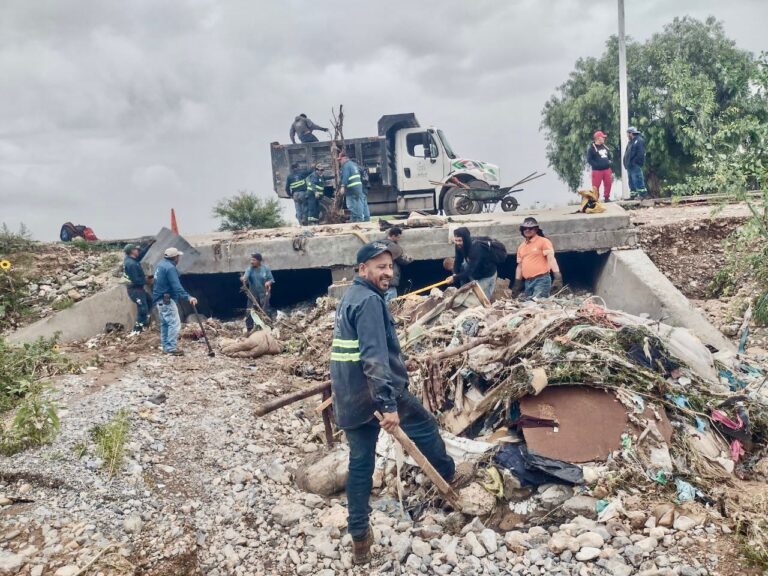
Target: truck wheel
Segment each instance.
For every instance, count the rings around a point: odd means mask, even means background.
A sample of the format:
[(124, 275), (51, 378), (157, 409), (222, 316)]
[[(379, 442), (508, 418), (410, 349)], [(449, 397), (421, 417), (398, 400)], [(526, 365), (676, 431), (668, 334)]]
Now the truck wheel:
[[(447, 215), (464, 215), (481, 213), (483, 209), (483, 202), (471, 200), (461, 194), (461, 188), (457, 187), (450, 187), (446, 193), (443, 200), (443, 209)], [(474, 179), (467, 183), (470, 188), (477, 188), (486, 189), (489, 187), (487, 183)]]
[(518, 208), (519, 204), (518, 199), (512, 196), (507, 196), (501, 200), (501, 207), (503, 211), (508, 212), (514, 211)]

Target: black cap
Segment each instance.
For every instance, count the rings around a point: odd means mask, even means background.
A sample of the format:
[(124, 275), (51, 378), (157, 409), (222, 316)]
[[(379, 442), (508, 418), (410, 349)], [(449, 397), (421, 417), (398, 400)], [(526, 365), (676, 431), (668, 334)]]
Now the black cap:
[(356, 259), (357, 264), (362, 264), (376, 257), (385, 252), (390, 252), (389, 246), (384, 242), (379, 241), (375, 241), (361, 247), (357, 252)]
[(262, 254), (258, 252), (255, 252), (251, 254), (251, 258), (261, 261), (263, 260)]

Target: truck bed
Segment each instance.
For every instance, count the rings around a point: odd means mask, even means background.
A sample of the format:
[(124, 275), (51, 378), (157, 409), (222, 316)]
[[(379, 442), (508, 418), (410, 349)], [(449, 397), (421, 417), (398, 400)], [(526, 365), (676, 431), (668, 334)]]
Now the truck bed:
[[(285, 182), (291, 170), (291, 165), (295, 163), (302, 169), (309, 168), (313, 162), (324, 163), (330, 170), (331, 162), (331, 141), (322, 141), (313, 143), (283, 144), (275, 142), (271, 144), (271, 154), (274, 190), (280, 198), (290, 198), (285, 190)], [(384, 136), (376, 136), (367, 138), (345, 139), (345, 149), (348, 156), (367, 171), (373, 189), (382, 186), (388, 187), (393, 181), (392, 168), (390, 164), (391, 155)], [(333, 174), (329, 171), (325, 174)]]

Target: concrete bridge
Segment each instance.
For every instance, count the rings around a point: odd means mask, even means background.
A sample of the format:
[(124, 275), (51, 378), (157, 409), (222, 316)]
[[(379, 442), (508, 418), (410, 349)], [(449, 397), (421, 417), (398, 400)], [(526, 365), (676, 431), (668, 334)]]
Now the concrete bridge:
[[(452, 241), (454, 228), (467, 226), (473, 235), (492, 236), (504, 242), (510, 255), (507, 264), (501, 267), (500, 275), (509, 277), (514, 274), (514, 255), (522, 238), (518, 229), (525, 217), (534, 216), (554, 245), (566, 282), (601, 296), (609, 307), (636, 314), (646, 314), (652, 319), (690, 328), (705, 342), (719, 349), (731, 350), (732, 346), (672, 284), (637, 246), (637, 236), (627, 212), (618, 204), (608, 204), (606, 212), (599, 214), (581, 214), (572, 206), (562, 208), (453, 217), (440, 226), (405, 229), (401, 242), (405, 250), (417, 262), (407, 268), (416, 270), (415, 288), (446, 276), (438, 262), (454, 253)], [(175, 246), (184, 252), (179, 268), (185, 287), (201, 299), (201, 310), (214, 316), (245, 306), (245, 299), (239, 292), (239, 275), (249, 263), (251, 253), (260, 252), (277, 277), (277, 294), (288, 295), (287, 304), (323, 294), (337, 282), (353, 277), (356, 252), (363, 242), (385, 237), (377, 222), (217, 233), (183, 237), (163, 228), (141, 263), (150, 272), (168, 246)], [(132, 304), (124, 295), (124, 287), (118, 286), (111, 291), (98, 294), (53, 317), (42, 320), (10, 336), (11, 341), (26, 341), (60, 331), (64, 340), (82, 339), (102, 332), (106, 322), (119, 321), (129, 326)]]

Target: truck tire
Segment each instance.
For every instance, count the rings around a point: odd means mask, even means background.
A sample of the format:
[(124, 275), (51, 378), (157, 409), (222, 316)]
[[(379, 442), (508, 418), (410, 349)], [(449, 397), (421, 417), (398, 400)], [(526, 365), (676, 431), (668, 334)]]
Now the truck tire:
[[(481, 213), (483, 209), (483, 202), (470, 200), (461, 195), (461, 188), (457, 187), (450, 187), (443, 198), (443, 209), (446, 215), (464, 215)], [(474, 179), (466, 183), (471, 188), (489, 188), (488, 184), (479, 180)]]

